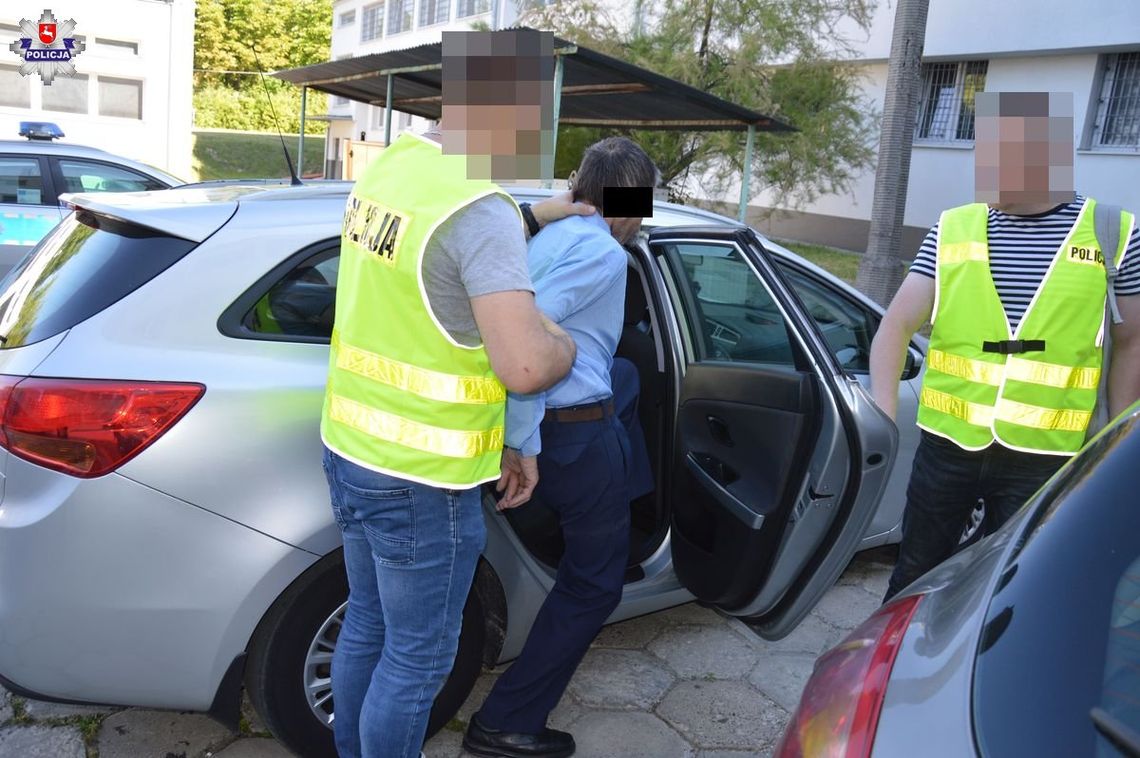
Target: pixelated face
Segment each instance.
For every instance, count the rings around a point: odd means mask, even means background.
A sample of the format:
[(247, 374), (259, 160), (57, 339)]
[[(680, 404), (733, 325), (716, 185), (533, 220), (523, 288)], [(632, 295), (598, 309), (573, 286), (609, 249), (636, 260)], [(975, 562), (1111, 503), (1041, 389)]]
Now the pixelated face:
[(553, 33), (530, 30), (507, 30), (494, 32), (444, 32), (442, 46), (442, 145), (444, 154), (466, 154), (469, 178), (508, 182), (550, 179), (553, 175)]
[(976, 201), (995, 205), (1061, 203), (1071, 200), (1074, 194), (1073, 98), (1071, 93), (1011, 92), (980, 92), (975, 96), (975, 175)]

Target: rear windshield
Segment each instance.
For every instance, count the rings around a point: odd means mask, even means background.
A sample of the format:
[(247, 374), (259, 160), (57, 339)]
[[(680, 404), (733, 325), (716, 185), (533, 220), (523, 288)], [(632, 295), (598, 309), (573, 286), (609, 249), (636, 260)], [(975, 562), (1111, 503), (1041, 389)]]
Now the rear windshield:
[(84, 211), (78, 211), (67, 217), (0, 282), (0, 350), (18, 347), (46, 339), (69, 329), (129, 294), (187, 254), (195, 243), (142, 227), (113, 220)]
[(1119, 754), (1096, 728), (1092, 713), (1140, 734), (1140, 505), (1136, 493), (1136, 473), (1140, 465), (1140, 425), (1135, 416), (1103, 435), (1047, 486), (1036, 526), (1013, 561), (1007, 566), (991, 600), (976, 663), (973, 712), (980, 751), (983, 756), (1114, 756)]

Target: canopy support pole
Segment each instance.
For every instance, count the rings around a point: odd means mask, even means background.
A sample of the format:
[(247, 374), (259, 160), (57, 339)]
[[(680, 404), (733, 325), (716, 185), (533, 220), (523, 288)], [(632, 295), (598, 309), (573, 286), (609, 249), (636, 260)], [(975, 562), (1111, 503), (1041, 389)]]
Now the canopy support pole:
[(746, 213), (750, 192), (751, 167), (753, 156), (755, 129), (755, 124), (749, 124), (747, 134), (745, 153), (742, 176), (742, 182), (738, 213), (738, 221), (745, 224)]
[(386, 146), (391, 143), (391, 125), (393, 109), (393, 89), (394, 77), (390, 72), (387, 76), (387, 82), (385, 106), (385, 120), (384, 141)]
[(562, 91), (564, 55), (555, 55), (554, 88), (550, 166), (550, 177), (542, 177), (547, 188), (552, 186), (554, 167), (556, 160)]
[(300, 133), (298, 139), (298, 143), (297, 166), (296, 170), (299, 178), (303, 174), (304, 144), (305, 135), (306, 117), (307, 86), (302, 85), (301, 91)]

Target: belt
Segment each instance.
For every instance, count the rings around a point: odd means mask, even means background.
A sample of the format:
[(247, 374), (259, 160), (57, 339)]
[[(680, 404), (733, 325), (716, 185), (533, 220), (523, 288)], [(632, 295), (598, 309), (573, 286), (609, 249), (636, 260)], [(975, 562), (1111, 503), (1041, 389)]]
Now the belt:
[(548, 408), (545, 413), (544, 421), (555, 421), (563, 423), (571, 423), (601, 420), (614, 413), (614, 405), (612, 399), (578, 406), (559, 408)]

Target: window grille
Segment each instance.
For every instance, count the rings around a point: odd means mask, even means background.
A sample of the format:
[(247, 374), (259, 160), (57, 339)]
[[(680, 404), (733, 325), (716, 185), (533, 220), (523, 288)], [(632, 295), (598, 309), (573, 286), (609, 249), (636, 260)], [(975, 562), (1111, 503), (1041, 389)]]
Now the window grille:
[(1105, 63), (1092, 144), (1093, 148), (1125, 148), (1140, 149), (1140, 51), (1105, 56)]
[(988, 60), (923, 64), (922, 85), (915, 139), (920, 141), (953, 143), (973, 141), (975, 120), (974, 101), (975, 93), (984, 91)]

